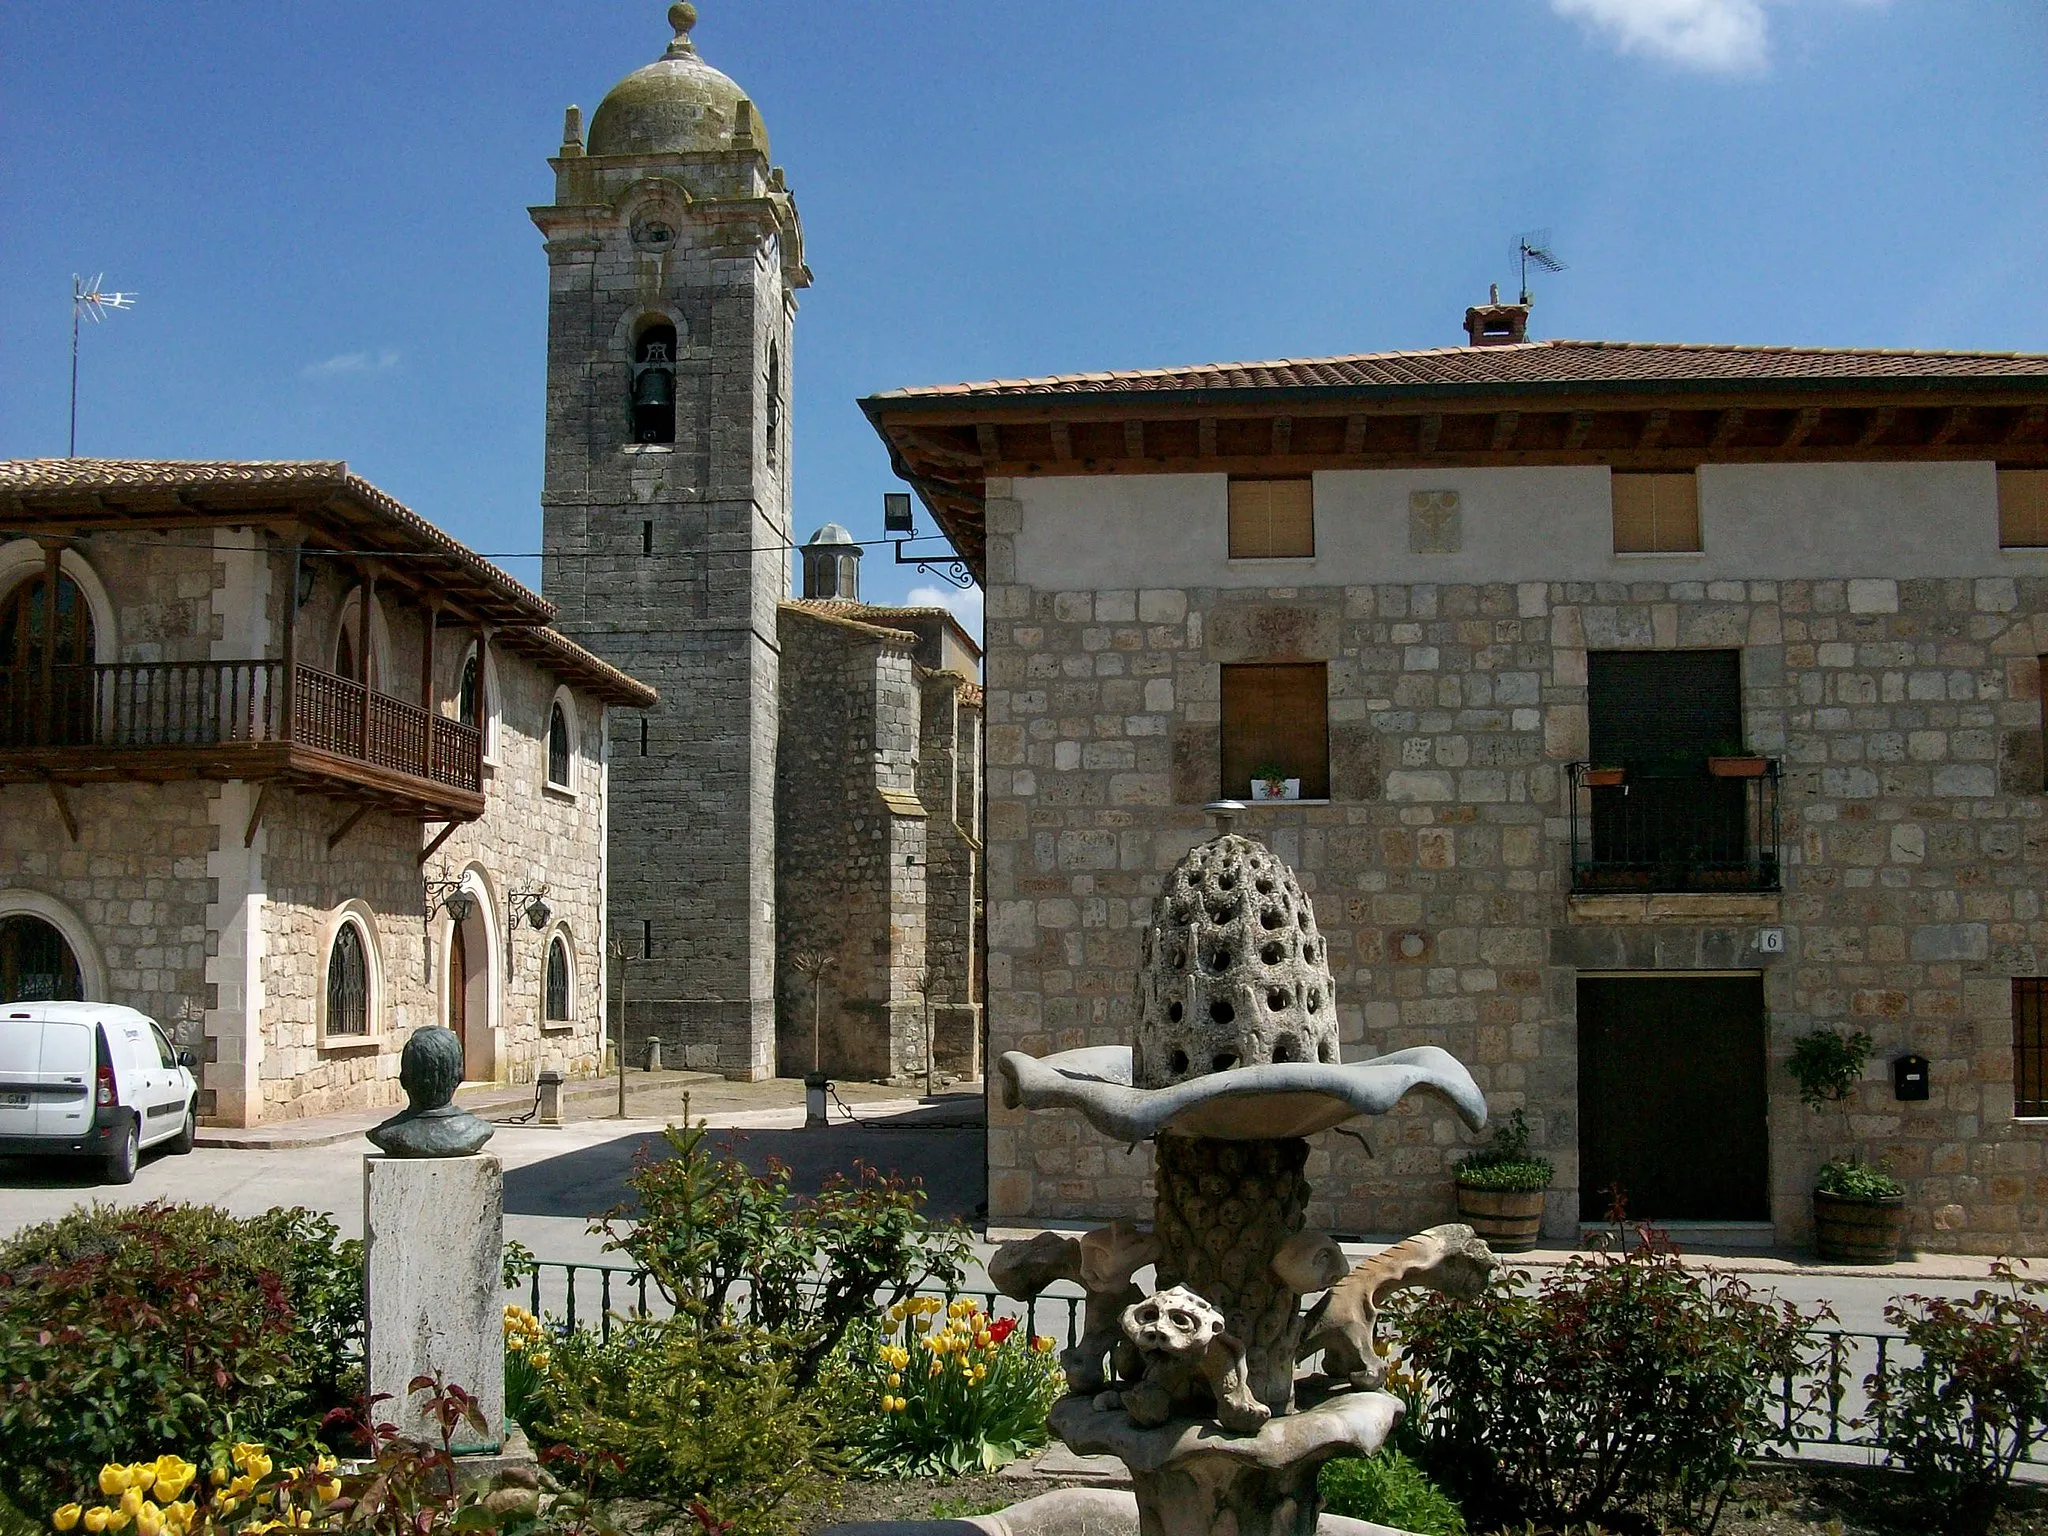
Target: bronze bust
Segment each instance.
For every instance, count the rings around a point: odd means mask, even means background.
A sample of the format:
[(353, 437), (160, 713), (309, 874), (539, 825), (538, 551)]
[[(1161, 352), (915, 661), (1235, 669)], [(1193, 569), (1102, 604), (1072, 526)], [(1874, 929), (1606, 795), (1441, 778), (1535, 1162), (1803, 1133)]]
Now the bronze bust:
[(494, 1133), (494, 1127), (451, 1102), (462, 1080), (464, 1061), (462, 1042), (452, 1030), (440, 1026), (417, 1030), (407, 1041), (401, 1054), (400, 1082), (408, 1097), (407, 1108), (365, 1133), (381, 1150), (394, 1157), (454, 1157), (476, 1153)]

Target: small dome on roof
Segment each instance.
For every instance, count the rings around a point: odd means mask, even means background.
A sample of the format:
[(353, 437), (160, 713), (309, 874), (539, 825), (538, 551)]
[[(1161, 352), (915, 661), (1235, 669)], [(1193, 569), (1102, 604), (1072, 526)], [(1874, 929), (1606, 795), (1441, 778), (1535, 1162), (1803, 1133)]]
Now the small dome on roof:
[(594, 156), (733, 150), (743, 138), (766, 157), (769, 143), (759, 116), (735, 81), (701, 61), (688, 35), (698, 19), (696, 7), (684, 0), (668, 8), (675, 36), (662, 58), (628, 75), (609, 91), (591, 118), (586, 152)]
[(823, 545), (854, 545), (855, 543), (849, 531), (835, 522), (829, 522), (815, 531), (805, 547)]

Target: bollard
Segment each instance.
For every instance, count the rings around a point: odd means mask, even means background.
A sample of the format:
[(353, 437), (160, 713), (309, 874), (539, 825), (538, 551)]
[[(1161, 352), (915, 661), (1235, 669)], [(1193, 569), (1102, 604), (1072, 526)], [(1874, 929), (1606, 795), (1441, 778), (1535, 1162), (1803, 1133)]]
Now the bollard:
[(563, 1124), (562, 1102), (563, 1074), (550, 1066), (537, 1075), (537, 1124), (545, 1126), (559, 1126)]
[(828, 1125), (826, 1094), (831, 1085), (823, 1073), (814, 1071), (804, 1077), (806, 1114), (804, 1125), (805, 1129), (821, 1129)]
[(658, 1072), (662, 1070), (662, 1047), (658, 1036), (649, 1036), (646, 1042), (646, 1050), (645, 1069), (650, 1072)]

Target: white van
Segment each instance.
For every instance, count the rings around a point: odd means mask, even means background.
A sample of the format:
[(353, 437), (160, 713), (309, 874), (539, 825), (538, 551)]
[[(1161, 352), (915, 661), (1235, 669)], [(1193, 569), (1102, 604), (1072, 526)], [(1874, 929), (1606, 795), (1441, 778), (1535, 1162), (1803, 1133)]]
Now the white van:
[(173, 1152), (190, 1152), (195, 1138), (197, 1093), (191, 1053), (175, 1049), (153, 1019), (121, 1005), (75, 1002), (20, 1002), (0, 1005), (0, 1155), (82, 1155), (103, 1158), (109, 1182), (132, 1182), (142, 1148), (167, 1143)]

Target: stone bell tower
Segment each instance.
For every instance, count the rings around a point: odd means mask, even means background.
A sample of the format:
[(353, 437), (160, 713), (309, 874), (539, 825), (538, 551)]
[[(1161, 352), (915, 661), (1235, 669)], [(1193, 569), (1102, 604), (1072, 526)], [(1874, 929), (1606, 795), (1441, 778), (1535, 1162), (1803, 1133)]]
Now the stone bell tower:
[(675, 35), (660, 58), (614, 85), (592, 116), (586, 144), (578, 107), (568, 107), (552, 203), (529, 210), (545, 238), (550, 276), (543, 585), (568, 635), (661, 691), (659, 705), (644, 717), (619, 711), (610, 726), (610, 934), (626, 948), (627, 1047), (659, 1035), (668, 1061), (751, 1079), (774, 1069), (774, 806), (778, 684), (777, 605), (790, 589), (789, 380), (795, 292), (808, 284), (799, 218), (755, 107), (735, 82), (702, 61), (691, 39), (696, 7), (677, 2), (667, 12)]

